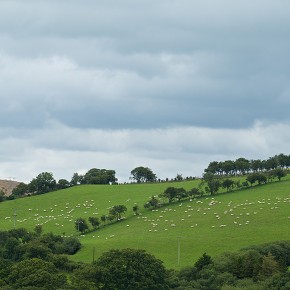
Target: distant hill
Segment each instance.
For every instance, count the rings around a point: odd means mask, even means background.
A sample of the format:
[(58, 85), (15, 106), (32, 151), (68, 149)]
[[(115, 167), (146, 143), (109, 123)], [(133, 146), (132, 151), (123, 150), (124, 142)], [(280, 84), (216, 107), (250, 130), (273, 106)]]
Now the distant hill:
[(9, 180), (0, 180), (0, 190), (2, 190), (5, 194), (7, 196), (11, 195), (12, 191), (20, 182)]

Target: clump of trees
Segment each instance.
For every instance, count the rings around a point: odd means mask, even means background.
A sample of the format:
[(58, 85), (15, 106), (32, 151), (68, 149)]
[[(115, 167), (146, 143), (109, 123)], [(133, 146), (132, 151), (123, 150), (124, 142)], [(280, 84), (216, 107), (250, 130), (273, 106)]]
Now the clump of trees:
[(149, 200), (149, 201), (144, 204), (144, 208), (149, 209), (156, 209), (161, 207), (165, 204), (168, 203), (168, 204), (186, 199), (203, 196), (204, 195), (204, 191), (200, 188), (193, 188), (187, 192), (184, 188), (168, 187), (161, 193), (157, 196), (152, 196)]
[[(122, 215), (127, 211), (127, 207), (124, 205), (116, 205), (109, 208), (109, 212), (108, 215), (102, 215), (100, 219), (96, 217), (89, 217), (88, 220), (91, 225), (93, 228), (93, 230), (98, 230), (101, 226), (101, 222), (103, 222), (103, 226), (107, 224), (105, 223), (108, 221), (112, 223), (113, 221), (117, 222), (122, 220), (123, 219)], [(77, 218), (74, 224), (75, 224), (75, 229), (79, 232), (84, 233), (88, 231), (89, 231), (89, 226), (86, 219), (79, 217), (81, 218)], [(135, 205), (135, 209), (133, 206), (133, 210), (136, 214), (139, 208), (138, 206), (136, 207)]]
[(63, 237), (55, 235), (51, 233), (41, 234), (40, 227), (37, 227), (35, 232), (30, 232), (23, 228), (20, 228), (7, 231), (0, 231), (0, 289), (69, 289), (69, 284), (66, 276), (63, 272), (73, 270), (79, 266), (68, 259), (67, 255), (71, 255), (77, 252), (81, 246), (80, 242), (75, 237)]
[(152, 255), (147, 253), (143, 250), (135, 249), (124, 249), (120, 250), (111, 250), (102, 254), (100, 258), (93, 264), (85, 264), (74, 272), (72, 278), (72, 285), (78, 289), (144, 289), (157, 289), (168, 289), (166, 280), (167, 276), (167, 272), (162, 262)]
[(179, 271), (166, 269), (161, 261), (152, 255), (141, 249), (120, 249), (110, 250), (104, 253), (93, 263), (83, 263), (70, 261), (66, 255), (74, 254), (81, 246), (79, 241), (73, 237), (67, 238), (49, 233), (44, 235), (38, 226), (33, 233), (21, 228), (5, 231), (0, 231), (0, 289), (93, 289), (174, 289), (178, 290), (185, 289), (262, 289), (289, 289), (290, 283), (290, 274), (288, 270), (290, 263), (290, 241), (280, 241), (248, 247), (236, 252), (226, 252), (213, 258), (205, 252), (192, 266), (183, 268)]
[(290, 282), (290, 274), (287, 270), (290, 264), (290, 241), (279, 241), (271, 243), (245, 248), (238, 252), (227, 252), (213, 258), (204, 253), (192, 267), (187, 267), (182, 269), (178, 272), (171, 272), (169, 289), (174, 289), (263, 289), (288, 289)]
[(290, 155), (286, 155), (281, 153), (281, 154), (270, 157), (265, 160), (255, 159), (257, 160), (249, 160), (242, 157), (235, 160), (228, 160), (220, 162), (216, 161), (210, 162), (208, 166), (204, 171), (206, 172), (210, 172), (217, 175), (242, 175), (259, 172), (268, 172), (272, 170), (278, 169), (283, 170), (290, 168)]

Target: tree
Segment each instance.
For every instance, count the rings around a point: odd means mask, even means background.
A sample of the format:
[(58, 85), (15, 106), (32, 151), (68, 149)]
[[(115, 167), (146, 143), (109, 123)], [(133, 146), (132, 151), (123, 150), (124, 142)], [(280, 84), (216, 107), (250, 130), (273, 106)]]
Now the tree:
[(56, 182), (54, 178), (53, 179), (53, 174), (49, 172), (42, 172), (35, 178), (30, 182), (28, 186), (30, 191), (36, 194), (41, 194), (46, 193), (52, 191), (56, 189)]
[(88, 290), (86, 289), (94, 290), (103, 289), (101, 280), (102, 278), (102, 271), (100, 267), (96, 266), (96, 264), (84, 264), (79, 267), (75, 270), (73, 272), (71, 279), (72, 286), (75, 287), (72, 289)]
[(257, 180), (257, 173), (251, 173), (253, 174), (249, 174), (246, 179), (251, 185), (252, 186)]
[(36, 225), (34, 229), (35, 233), (39, 236), (42, 234), (43, 230), (43, 229), (42, 225)]
[(150, 168), (146, 167), (139, 166), (141, 167), (137, 167), (131, 171), (132, 179), (136, 181), (137, 183), (148, 182), (156, 182), (157, 177), (156, 176)]
[(73, 237), (68, 237), (64, 238), (62, 246), (62, 252), (65, 254), (72, 255), (76, 253), (81, 248), (81, 244), (79, 240), (77, 238)]
[(70, 182), (65, 179), (59, 179), (58, 183), (57, 184), (57, 189), (64, 189), (70, 187)]
[(259, 185), (267, 183), (267, 178), (266, 174), (262, 173), (258, 172), (260, 173), (255, 173), (256, 177), (256, 181), (257, 180)]
[(83, 176), (78, 174), (79, 173), (74, 173), (70, 182), (70, 185), (73, 186), (77, 185), (82, 183), (83, 179)]
[(174, 187), (168, 187), (168, 189), (167, 187), (163, 193), (158, 196), (163, 197), (167, 198), (169, 203), (170, 203), (176, 198), (177, 194), (177, 189)]
[(219, 162), (217, 161), (212, 161), (214, 162), (210, 162), (210, 163), (206, 169), (205, 170), (204, 169), (205, 173), (210, 172), (214, 174), (218, 174), (218, 173), (220, 169)]
[(155, 208), (153, 209), (160, 207), (160, 203), (158, 199), (154, 196), (152, 196), (150, 200), (146, 203), (145, 202), (144, 208)]
[(222, 161), (221, 167), (222, 171), (227, 175), (231, 174), (232, 175), (235, 169), (235, 162), (231, 161), (232, 160), (228, 160), (223, 162)]
[(108, 219), (106, 215), (102, 215), (101, 218), (100, 218), (103, 223), (106, 223), (107, 219)]
[(277, 156), (273, 156), (275, 157), (271, 157), (266, 160), (265, 163), (266, 170), (271, 170), (277, 168), (279, 164), (279, 161)]
[(201, 271), (204, 267), (213, 263), (211, 256), (210, 256), (205, 253), (203, 253), (203, 254), (197, 261), (194, 265), (198, 271)]
[(259, 278), (261, 278), (261, 279), (269, 277), (275, 274), (280, 272), (280, 267), (274, 256), (270, 253), (269, 253), (265, 256), (263, 256), (262, 261), (261, 268), (259, 274)]
[(203, 181), (207, 183), (207, 187), (204, 189), (212, 195), (218, 192), (219, 188), (220, 188), (221, 184), (219, 176), (216, 175), (210, 172), (203, 174)]
[(51, 249), (46, 246), (48, 245), (43, 244), (39, 241), (38, 240), (34, 240), (29, 243), (22, 245), (22, 247), (21, 248), (24, 253), (23, 256), (23, 258), (38, 258), (44, 260), (48, 260), (50, 256), (51, 258), (52, 252), (52, 250)]
[(18, 197), (23, 196), (28, 193), (28, 185), (22, 182), (20, 182), (12, 191), (12, 195), (16, 196)]
[(95, 230), (97, 227), (99, 227), (100, 223), (99, 219), (96, 217), (89, 217), (88, 219), (91, 224)]
[(11, 236), (9, 237), (8, 237), (5, 243), (5, 247), (3, 249), (2, 257), (4, 257), (6, 259), (14, 260), (14, 261), (19, 259), (20, 254), (19, 251), (20, 251), (19, 246), (21, 245), (21, 241), (16, 238), (16, 237)]
[(157, 290), (168, 289), (166, 282), (166, 271), (161, 261), (155, 258), (154, 256), (147, 253), (143, 250), (131, 249), (124, 249), (120, 250), (116, 249), (103, 253), (96, 263), (96, 266), (99, 267), (103, 275), (100, 276), (101, 281), (104, 289), (108, 289), (131, 290), (135, 289), (146, 290), (144, 289)]
[(180, 202), (180, 200), (188, 197), (186, 190), (183, 188), (177, 188), (176, 191), (176, 197)]
[(263, 162), (259, 159), (255, 160), (251, 160), (250, 163), (250, 169), (254, 172), (261, 171), (263, 168)]
[(115, 221), (117, 221), (121, 220), (121, 216), (124, 212), (128, 211), (127, 210), (126, 206), (122, 205), (117, 205), (110, 208), (109, 213), (110, 216), (115, 217), (113, 218), (117, 220)]
[(92, 168), (85, 174), (83, 178), (82, 183), (89, 184), (110, 184), (110, 183), (114, 184), (117, 182), (117, 178), (115, 176), (115, 172), (114, 170), (110, 170), (102, 169)]
[(273, 176), (277, 177), (280, 182), (281, 178), (285, 177), (287, 175), (287, 171), (281, 168), (277, 168), (275, 169), (274, 169), (271, 171), (273, 175)]
[(1, 257), (0, 258), (0, 282), (2, 278), (3, 279), (6, 279), (10, 272), (11, 272), (11, 268), (13, 264), (10, 260), (4, 259)]
[(6, 198), (6, 196), (4, 192), (2, 191), (4, 190), (0, 190), (0, 202), (4, 201)]
[(250, 170), (250, 161), (244, 158), (238, 158), (235, 162), (235, 167), (236, 171), (237, 171), (242, 174), (244, 175), (244, 174)]
[(86, 220), (82, 218), (78, 218), (75, 222), (75, 227), (77, 230), (78, 231), (82, 233), (84, 233), (88, 228), (88, 226)]
[(183, 179), (182, 174), (177, 174), (175, 178), (176, 181), (182, 181)]
[(228, 191), (233, 188), (233, 187), (235, 183), (233, 180), (229, 179), (225, 179), (222, 183), (222, 187), (227, 189), (227, 191)]
[(15, 264), (11, 267), (11, 271), (7, 278), (9, 285), (13, 286), (13, 289), (52, 289), (50, 290), (59, 289), (63, 289), (67, 284), (66, 275), (58, 273), (54, 265), (50, 262), (44, 261), (37, 258), (27, 259)]
[(192, 188), (188, 193), (188, 195), (192, 197), (193, 196), (201, 196), (203, 195), (203, 191), (201, 189), (197, 188)]

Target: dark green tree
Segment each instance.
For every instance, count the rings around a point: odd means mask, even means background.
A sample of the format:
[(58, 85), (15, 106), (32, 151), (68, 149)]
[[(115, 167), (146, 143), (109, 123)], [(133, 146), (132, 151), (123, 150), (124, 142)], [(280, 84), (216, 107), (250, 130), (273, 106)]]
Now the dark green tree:
[(3, 190), (0, 190), (0, 202), (2, 202), (6, 200), (6, 196)]
[(139, 166), (141, 167), (137, 167), (131, 171), (132, 179), (136, 181), (137, 183), (148, 182), (156, 182), (157, 177), (156, 176), (150, 168), (146, 167)]
[(248, 171), (249, 173), (250, 167), (250, 161), (244, 158), (238, 158), (235, 162), (235, 168), (237, 172), (238, 173), (239, 173), (243, 175), (247, 173)]
[(27, 194), (29, 190), (28, 185), (22, 182), (20, 182), (12, 191), (12, 195), (16, 196), (17, 197), (23, 196)]
[(73, 255), (74, 254), (81, 249), (81, 244), (79, 240), (77, 238), (73, 237), (65, 237), (63, 241), (61, 247), (61, 251), (59, 252), (65, 254), (69, 255)]
[(251, 160), (250, 163), (250, 169), (254, 172), (262, 171), (263, 167), (263, 162), (259, 159), (255, 160)]
[(82, 183), (83, 179), (83, 175), (77, 174), (79, 173), (74, 173), (70, 182), (70, 185), (73, 186), (77, 185)]
[(120, 250), (111, 250), (102, 254), (100, 258), (96, 261), (96, 266), (100, 268), (102, 274), (100, 278), (103, 285), (104, 289), (133, 290), (137, 289), (144, 290), (157, 290), (168, 289), (166, 282), (166, 272), (162, 262), (154, 257), (154, 256), (147, 253), (143, 250), (129, 249), (124, 249)]
[(265, 256), (263, 256), (260, 270), (259, 274), (259, 278), (262, 279), (264, 279), (272, 276), (275, 274), (279, 273), (281, 269), (279, 263), (276, 261), (274, 256), (270, 253), (269, 253)]
[(39, 236), (42, 234), (43, 230), (43, 229), (42, 225), (38, 224), (40, 225), (36, 225), (34, 228), (34, 232)]
[(83, 218), (78, 218), (75, 222), (75, 227), (77, 230), (78, 231), (82, 233), (84, 233), (88, 228), (88, 226), (86, 220)]
[(232, 190), (235, 183), (233, 180), (229, 179), (225, 179), (222, 183), (222, 187), (227, 189), (227, 191), (228, 191)]
[(201, 196), (203, 195), (203, 191), (199, 188), (192, 188), (188, 193), (188, 194), (190, 197), (197, 196)]
[(257, 173), (252, 173), (248, 175), (246, 179), (251, 185), (252, 186), (257, 180)]
[(41, 173), (29, 183), (29, 191), (36, 194), (41, 194), (46, 193), (52, 191), (56, 189), (56, 182), (54, 178), (53, 179), (53, 174), (49, 172), (43, 172)]
[[(6, 280), (8, 276), (11, 271), (11, 268), (13, 264), (12, 261), (11, 261), (7, 259), (3, 259), (1, 256), (0, 259), (0, 280), (4, 281)], [(3, 286), (5, 285), (0, 285), (0, 287)], [(6, 284), (5, 282), (4, 284)]]
[(146, 203), (144, 204), (144, 208), (151, 208), (155, 209), (159, 207), (160, 207), (160, 203), (158, 199), (154, 196), (152, 196), (150, 200)]
[(166, 188), (164, 192), (159, 195), (160, 197), (164, 197), (167, 198), (169, 203), (173, 202), (176, 199), (177, 195), (177, 189), (174, 187), (169, 187), (167, 188)]
[(267, 171), (277, 168), (279, 164), (279, 160), (277, 156), (273, 156), (275, 157), (271, 157), (266, 160), (265, 161), (265, 166), (266, 170), (269, 170)]
[(281, 168), (278, 168), (274, 169), (271, 171), (274, 177), (277, 177), (280, 182), (281, 178), (285, 177), (287, 175), (287, 171)]
[(106, 289), (111, 289), (109, 288), (103, 288), (102, 277), (103, 274), (102, 269), (95, 264), (85, 264), (83, 265), (82, 265), (73, 272), (71, 279), (71, 283), (74, 288), (73, 289), (81, 290), (85, 290), (89, 289), (91, 290)]
[(11, 271), (6, 279), (12, 287), (13, 285), (13, 289), (45, 289), (49, 290), (60, 289), (64, 289), (67, 285), (67, 280), (65, 275), (58, 273), (55, 267), (52, 263), (35, 258), (31, 259), (27, 259), (15, 264), (11, 267)]
[(188, 197), (188, 195), (185, 189), (183, 188), (179, 188), (175, 189), (177, 190), (176, 194), (176, 198), (180, 201), (180, 200)]
[(101, 219), (101, 221), (105, 224), (108, 218), (106, 215), (102, 215), (100, 219)]
[(222, 172), (226, 175), (232, 175), (234, 173), (235, 167), (235, 162), (231, 161), (232, 160), (228, 160), (221, 163), (221, 168)]
[(201, 271), (204, 267), (209, 265), (213, 263), (211, 256), (210, 256), (205, 253), (203, 253), (203, 254), (197, 261), (194, 265), (198, 271)]
[(221, 185), (220, 178), (220, 177), (210, 172), (203, 174), (203, 180), (207, 185), (208, 186), (204, 189), (212, 195), (218, 192), (219, 189)]
[(204, 169), (205, 173), (210, 172), (214, 174), (218, 174), (220, 171), (220, 165), (218, 161), (212, 161), (214, 162), (210, 162), (210, 163), (206, 169), (205, 170)]
[(126, 212), (127, 210), (126, 206), (124, 205), (116, 205), (111, 208), (110, 207), (109, 214), (110, 216), (115, 217), (113, 218), (117, 221), (121, 220), (122, 216), (122, 214)]
[(259, 185), (267, 183), (267, 175), (264, 173), (258, 172), (260, 173), (255, 173), (256, 177), (256, 181), (257, 180)]
[(70, 187), (70, 182), (65, 179), (59, 179), (59, 180), (56, 187), (58, 188), (56, 189), (64, 189)]
[(177, 174), (175, 178), (176, 181), (182, 181), (183, 179), (182, 174)]
[(102, 169), (92, 168), (85, 174), (83, 178), (82, 183), (87, 184), (110, 184), (110, 183), (114, 184), (117, 182), (117, 178), (115, 176), (115, 172), (114, 170), (110, 170)]
[(99, 219), (96, 217), (89, 217), (88, 219), (91, 224), (95, 230), (97, 227), (99, 227), (100, 223)]
[(48, 245), (43, 244), (39, 241), (37, 240), (32, 241), (32, 242), (25, 244), (22, 245), (21, 250), (24, 252), (23, 257), (24, 258), (28, 259), (34, 258), (38, 258), (44, 260), (48, 260), (50, 256), (51, 258), (52, 252), (52, 250), (51, 249), (46, 246)]
[(15, 237), (11, 236), (7, 238), (4, 248), (1, 250), (3, 251), (2, 256), (3, 258), (15, 261), (19, 260), (22, 254), (20, 248), (19, 248), (21, 245), (21, 241)]

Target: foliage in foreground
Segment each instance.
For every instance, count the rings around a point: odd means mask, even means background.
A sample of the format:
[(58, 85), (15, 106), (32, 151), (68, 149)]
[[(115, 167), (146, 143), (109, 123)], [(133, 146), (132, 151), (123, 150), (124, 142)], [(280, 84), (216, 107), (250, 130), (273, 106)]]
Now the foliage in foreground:
[(238, 289), (289, 289), (290, 283), (290, 274), (287, 270), (290, 264), (290, 241), (280, 241), (278, 242), (250, 247), (234, 253), (228, 252), (214, 258), (211, 257), (205, 253), (195, 262), (193, 266), (184, 268), (179, 271), (169, 270), (165, 270), (160, 260), (142, 250), (125, 249), (121, 250), (112, 250), (105, 253), (98, 259), (96, 263), (84, 265), (73, 272), (72, 279), (72, 286), (78, 289), (170, 289), (175, 289), (179, 290), (190, 289), (221, 290)]
[(290, 265), (290, 241), (280, 241), (246, 248), (234, 253), (228, 252), (214, 258), (205, 253), (195, 262), (193, 266), (184, 268), (179, 271), (171, 270), (166, 270), (161, 261), (143, 250), (131, 249), (111, 250), (102, 254), (96, 262), (89, 264), (71, 262), (63, 253), (72, 253), (80, 246), (78, 241), (72, 237), (68, 239), (50, 234), (41, 235), (41, 231), (37, 228), (34, 234), (23, 229), (16, 229), (0, 232), (0, 287), (7, 290), (14, 289), (105, 289), (109, 290), (118, 289), (141, 289), (145, 290), (164, 289), (219, 289), (223, 290), (236, 289), (290, 289), (290, 274), (287, 269)]

